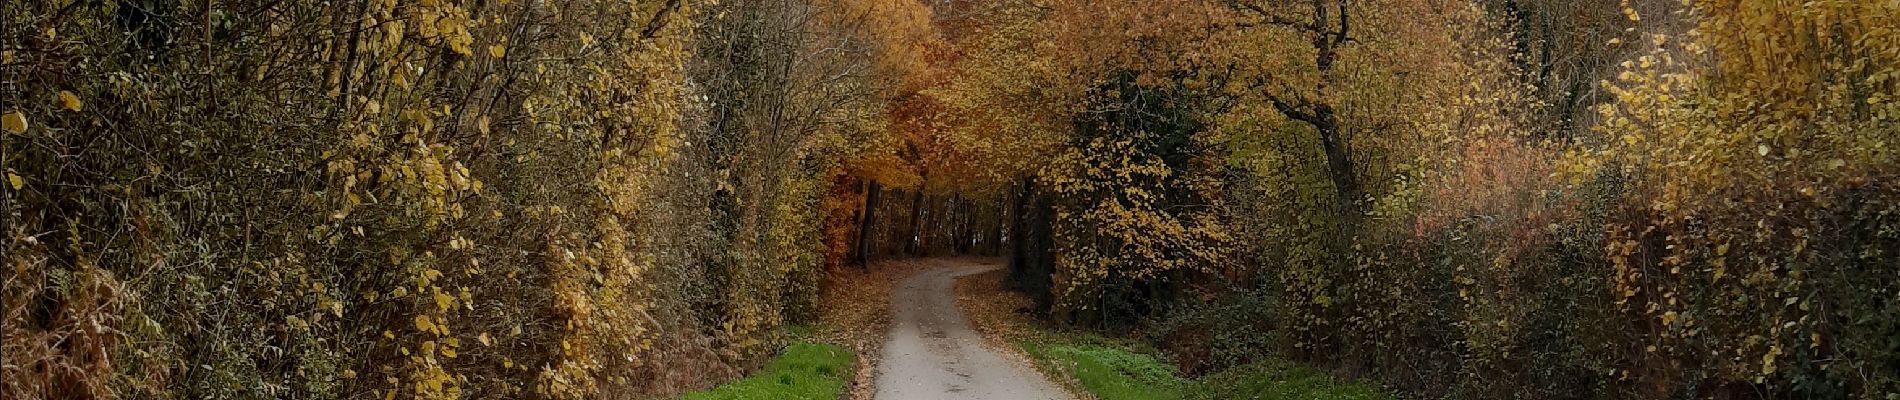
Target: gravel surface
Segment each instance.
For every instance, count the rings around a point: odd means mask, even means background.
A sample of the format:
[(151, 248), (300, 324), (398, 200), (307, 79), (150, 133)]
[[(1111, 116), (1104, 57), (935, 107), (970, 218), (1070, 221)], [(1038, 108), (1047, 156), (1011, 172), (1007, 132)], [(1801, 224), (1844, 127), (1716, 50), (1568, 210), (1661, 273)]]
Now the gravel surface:
[(941, 267), (923, 270), (900, 281), (891, 294), (892, 320), (876, 378), (876, 400), (975, 399), (1029, 399), (1033, 400), (1070, 399), (1068, 394), (1028, 366), (1013, 362), (985, 346), (984, 338), (974, 330), (961, 311), (952, 288), (958, 277), (983, 273), (1000, 267), (945, 259)]

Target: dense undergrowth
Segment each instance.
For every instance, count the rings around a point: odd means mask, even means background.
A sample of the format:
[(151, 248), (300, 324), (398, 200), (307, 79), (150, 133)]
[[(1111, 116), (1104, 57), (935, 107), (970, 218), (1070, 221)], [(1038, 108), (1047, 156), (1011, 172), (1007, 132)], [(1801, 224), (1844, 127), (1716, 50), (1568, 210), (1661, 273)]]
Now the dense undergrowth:
[[(1247, 2), (1057, 1), (994, 11), (985, 33), (966, 40), (968, 74), (945, 89), (973, 135), (1038, 150), (995, 153), (1019, 179), (1011, 281), (1038, 301), (1034, 311), (1055, 323), (1145, 338), (1191, 375), (1215, 374), (1278, 357), (1366, 378), (1418, 398), (1781, 398), (1886, 399), (1900, 394), (1900, 251), (1900, 154), (1899, 3), (1860, 1), (1393, 1)], [(997, 84), (1026, 82), (1037, 91)]]
[(0, 159), (6, 179), (0, 199), (1, 264), (0, 398), (135, 399), (647, 398), (702, 388), (758, 364), (780, 346), (779, 325), (813, 318), (828, 254), (823, 248), (826, 220), (849, 229), (858, 203), (827, 201), (862, 159), (890, 159), (898, 141), (885, 125), (890, 101), (909, 78), (896, 60), (910, 58), (921, 5), (914, 2), (831, 2), (820, 10), (807, 2), (595, 1), (46, 1), (8, 1), (0, 12)]

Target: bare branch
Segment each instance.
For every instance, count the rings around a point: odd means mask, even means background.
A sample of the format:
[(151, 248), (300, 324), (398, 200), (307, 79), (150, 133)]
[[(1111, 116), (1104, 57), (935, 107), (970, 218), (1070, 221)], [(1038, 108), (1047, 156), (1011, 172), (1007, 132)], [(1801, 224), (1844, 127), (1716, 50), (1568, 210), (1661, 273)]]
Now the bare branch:
[(660, 29), (664, 28), (667, 24), (669, 15), (679, 8), (680, 0), (668, 0), (655, 14), (651, 20), (647, 23), (640, 36), (644, 39), (653, 39)]

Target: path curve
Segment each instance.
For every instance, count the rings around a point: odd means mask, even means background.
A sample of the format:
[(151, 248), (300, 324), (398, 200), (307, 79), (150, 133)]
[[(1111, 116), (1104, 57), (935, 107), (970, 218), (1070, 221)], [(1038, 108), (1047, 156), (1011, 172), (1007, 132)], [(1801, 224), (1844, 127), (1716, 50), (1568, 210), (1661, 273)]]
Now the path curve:
[(1034, 400), (1071, 399), (1069, 395), (1031, 368), (1008, 359), (985, 346), (984, 338), (974, 330), (961, 311), (954, 293), (954, 284), (957, 278), (995, 270), (1000, 266), (945, 260), (938, 262), (941, 266), (918, 272), (900, 281), (892, 292), (891, 304), (893, 313), (890, 333), (885, 342), (876, 380), (876, 400), (988, 399), (1009, 400)]

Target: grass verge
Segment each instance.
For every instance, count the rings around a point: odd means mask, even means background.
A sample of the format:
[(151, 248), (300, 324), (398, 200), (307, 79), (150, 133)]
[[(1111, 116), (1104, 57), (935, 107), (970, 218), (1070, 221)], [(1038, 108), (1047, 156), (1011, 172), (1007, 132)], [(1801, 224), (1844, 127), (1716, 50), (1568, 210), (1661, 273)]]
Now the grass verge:
[(1282, 360), (1268, 360), (1229, 369), (1200, 379), (1186, 394), (1185, 399), (1238, 399), (1285, 400), (1300, 399), (1365, 400), (1390, 400), (1396, 397), (1374, 386), (1344, 381), (1324, 372)]
[(1341, 380), (1325, 372), (1282, 360), (1267, 360), (1237, 367), (1195, 379), (1186, 378), (1156, 350), (1139, 342), (1121, 341), (1082, 331), (1046, 327), (1030, 320), (1024, 313), (1030, 306), (1029, 300), (1021, 294), (1002, 290), (1003, 271), (998, 271), (959, 280), (956, 289), (965, 311), (986, 336), (996, 339), (999, 347), (1013, 345), (1038, 369), (1082, 397), (1100, 400), (1216, 400), (1239, 399), (1277, 400), (1389, 400), (1397, 397), (1373, 385)]
[(743, 379), (723, 385), (707, 391), (688, 393), (681, 400), (751, 400), (777, 399), (832, 400), (837, 399), (843, 394), (854, 371), (855, 355), (841, 346), (822, 343), (794, 342), (787, 347), (763, 369)]
[(1390, 400), (1396, 397), (1375, 386), (1341, 380), (1327, 373), (1283, 360), (1268, 360), (1233, 368), (1197, 379), (1183, 378), (1176, 367), (1157, 357), (1150, 350), (1085, 333), (1072, 332), (1052, 333), (1032, 327), (1015, 342), (1043, 371), (1070, 380), (1072, 388), (1100, 400), (1207, 400), (1230, 399), (1291, 400)]
[(1071, 389), (1092, 394), (1095, 399), (1116, 400), (1180, 399), (1184, 389), (1191, 383), (1181, 378), (1177, 368), (1151, 355), (1089, 335), (1073, 336), (1064, 339), (1046, 332), (1030, 330), (1028, 335), (1015, 341), (1018, 347), (1046, 374), (1065, 378)]

